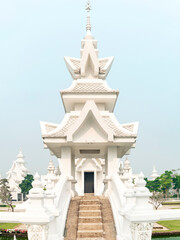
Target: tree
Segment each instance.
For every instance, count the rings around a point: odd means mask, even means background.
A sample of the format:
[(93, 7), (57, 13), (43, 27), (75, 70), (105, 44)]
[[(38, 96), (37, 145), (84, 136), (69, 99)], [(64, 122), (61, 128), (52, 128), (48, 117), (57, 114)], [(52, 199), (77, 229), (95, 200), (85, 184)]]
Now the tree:
[(172, 182), (173, 184), (172, 177), (172, 171), (165, 171), (165, 173), (164, 173), (159, 177), (161, 184), (161, 190), (162, 190), (164, 194), (164, 198), (167, 198), (168, 196), (169, 189), (172, 187)]
[(153, 194), (150, 198), (150, 201), (149, 202), (153, 205), (156, 210), (160, 207), (163, 201), (163, 197), (161, 192), (153, 192)]
[(0, 198), (3, 203), (5, 203), (10, 206), (10, 207), (12, 211), (13, 212), (14, 212), (14, 208), (12, 202), (12, 197), (9, 189), (8, 180), (6, 179), (1, 179), (0, 182)]
[(179, 198), (180, 183), (180, 180), (179, 169), (175, 170), (171, 170), (173, 171), (172, 179), (173, 183), (173, 186), (174, 184), (173, 189), (175, 189), (177, 194), (177, 198)]
[(145, 179), (147, 183), (146, 186), (149, 190), (151, 193), (152, 191), (152, 196), (150, 198), (149, 202), (153, 205), (156, 210), (161, 206), (162, 200), (163, 202), (162, 197), (161, 182), (159, 177), (158, 177), (154, 180), (148, 180), (146, 177)]
[(26, 195), (27, 195), (32, 187), (32, 183), (34, 180), (33, 175), (28, 174), (24, 179), (20, 185), (18, 186), (21, 188), (21, 192)]
[(149, 190), (151, 192), (161, 192), (161, 184), (159, 176), (158, 178), (157, 178), (154, 180), (148, 180), (146, 177), (145, 179), (147, 183), (146, 186)]

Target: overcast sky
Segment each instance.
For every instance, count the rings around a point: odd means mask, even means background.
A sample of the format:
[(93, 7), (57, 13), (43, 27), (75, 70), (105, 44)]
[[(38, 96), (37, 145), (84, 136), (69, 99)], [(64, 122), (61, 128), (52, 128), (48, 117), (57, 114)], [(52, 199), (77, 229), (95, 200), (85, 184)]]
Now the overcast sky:
[[(159, 174), (165, 170), (176, 169), (180, 167), (180, 159), (179, 155), (180, 143), (180, 0), (92, 0), (92, 7), (91, 18), (93, 35), (98, 41), (99, 57), (115, 56), (115, 60), (107, 79), (109, 86), (114, 89), (119, 89), (120, 93), (115, 110), (116, 116), (120, 123), (126, 123), (136, 121), (140, 122), (138, 137), (136, 147), (129, 156), (134, 172), (138, 173), (142, 170), (147, 177), (151, 174), (153, 165), (156, 165)], [(81, 39), (85, 36), (86, 17), (84, 0), (0, 0), (0, 158), (1, 164), (0, 173), (4, 176), (11, 166), (21, 148), (26, 158), (28, 168), (33, 174), (37, 171), (41, 174), (46, 173), (48, 162), (52, 158), (57, 166), (57, 161), (55, 157), (51, 157), (48, 150), (43, 149), (39, 120), (56, 123), (60, 123), (64, 116), (64, 111), (59, 91), (70, 86), (72, 82), (72, 78), (66, 68), (63, 56), (79, 57)]]

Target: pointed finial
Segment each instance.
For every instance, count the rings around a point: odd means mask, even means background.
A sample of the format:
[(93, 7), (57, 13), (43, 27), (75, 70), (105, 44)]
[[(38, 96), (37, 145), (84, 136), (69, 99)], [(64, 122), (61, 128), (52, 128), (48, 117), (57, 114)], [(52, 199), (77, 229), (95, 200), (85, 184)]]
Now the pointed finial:
[(18, 154), (17, 157), (18, 158), (23, 158), (22, 150), (20, 149)]
[(144, 175), (141, 171), (140, 174), (139, 173), (138, 178), (136, 184), (137, 187), (145, 187), (146, 183), (146, 181), (144, 179)]
[(86, 6), (86, 11), (89, 13), (91, 11), (91, 7), (90, 0), (88, 0)]
[(90, 15), (91, 7), (90, 0), (88, 0), (86, 6), (87, 16), (87, 20), (86, 29), (87, 31), (91, 31), (91, 26), (90, 19)]
[(155, 164), (153, 167), (153, 172), (157, 172), (156, 169)]
[(34, 181), (32, 183), (33, 188), (41, 188), (42, 186), (40, 179), (40, 177), (38, 173), (37, 172), (34, 176)]

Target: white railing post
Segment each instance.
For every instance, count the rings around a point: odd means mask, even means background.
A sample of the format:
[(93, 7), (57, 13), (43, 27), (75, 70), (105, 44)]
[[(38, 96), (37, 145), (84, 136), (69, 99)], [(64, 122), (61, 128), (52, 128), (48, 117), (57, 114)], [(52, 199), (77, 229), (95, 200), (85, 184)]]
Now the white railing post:
[(37, 224), (39, 225), (28, 225), (28, 229), (27, 227), (28, 233), (28, 240), (47, 240), (48, 230), (48, 225), (41, 225)]
[(28, 234), (28, 240), (47, 240), (48, 232), (48, 224), (51, 220), (52, 214), (48, 212), (44, 205), (45, 194), (42, 185), (40, 181), (40, 176), (36, 173), (34, 177), (34, 179), (33, 184), (32, 182), (33, 187), (30, 191), (28, 197), (30, 199), (30, 203), (27, 208), (24, 217), (23, 222), (27, 224)]
[(149, 198), (152, 194), (149, 191), (145, 186), (146, 185), (146, 181), (144, 180), (144, 176), (142, 172), (141, 172), (138, 177), (136, 181), (134, 189), (135, 203), (134, 207), (133, 207), (127, 212), (125, 216), (127, 218), (125, 219), (129, 221), (129, 228), (130, 226), (129, 232), (131, 232), (131, 239), (134, 240), (151, 240), (152, 231), (153, 227), (153, 223), (158, 219), (156, 214), (154, 214), (154, 211), (152, 206), (149, 202)]
[(58, 216), (58, 214), (59, 214), (57, 209), (55, 207), (54, 200), (56, 196), (53, 189), (54, 189), (54, 185), (51, 180), (50, 177), (47, 182), (46, 188), (45, 192), (44, 205), (48, 210), (56, 216)]
[(131, 224), (131, 228), (132, 240), (151, 240), (152, 235), (153, 223), (149, 222), (135, 222)]

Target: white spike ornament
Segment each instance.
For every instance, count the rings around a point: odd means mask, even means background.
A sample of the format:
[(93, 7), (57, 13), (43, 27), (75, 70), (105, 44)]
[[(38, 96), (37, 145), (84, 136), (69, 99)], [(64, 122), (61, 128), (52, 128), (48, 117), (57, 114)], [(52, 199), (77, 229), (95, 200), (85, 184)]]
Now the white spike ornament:
[(90, 17), (91, 5), (89, 0), (88, 0), (86, 6), (87, 16), (87, 20), (86, 29), (87, 31), (91, 31), (91, 28)]

